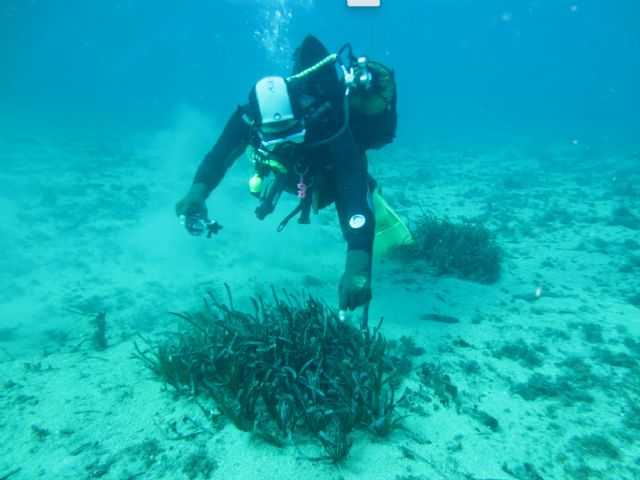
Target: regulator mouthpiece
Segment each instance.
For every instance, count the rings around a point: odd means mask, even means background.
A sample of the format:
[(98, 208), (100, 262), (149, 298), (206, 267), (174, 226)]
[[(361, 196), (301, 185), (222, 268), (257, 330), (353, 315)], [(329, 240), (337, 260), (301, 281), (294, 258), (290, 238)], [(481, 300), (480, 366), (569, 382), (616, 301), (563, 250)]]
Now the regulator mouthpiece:
[(370, 70), (368, 68), (368, 58), (364, 56), (357, 58), (357, 62), (359, 71), (358, 80), (358, 84), (365, 87), (366, 89), (370, 88), (372, 78)]

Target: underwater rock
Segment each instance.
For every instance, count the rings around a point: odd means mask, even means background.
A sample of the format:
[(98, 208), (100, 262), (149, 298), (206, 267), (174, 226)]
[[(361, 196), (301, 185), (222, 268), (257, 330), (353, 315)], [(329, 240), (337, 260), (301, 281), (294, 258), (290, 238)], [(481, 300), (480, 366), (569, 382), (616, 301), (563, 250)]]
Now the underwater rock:
[(455, 317), (433, 313), (428, 313), (420, 316), (421, 319), (424, 320), (448, 324), (454, 324), (459, 323), (459, 319)]
[(538, 473), (535, 467), (530, 463), (525, 462), (521, 465), (511, 468), (505, 463), (502, 465), (502, 470), (515, 478), (519, 480), (544, 480), (542, 476)]

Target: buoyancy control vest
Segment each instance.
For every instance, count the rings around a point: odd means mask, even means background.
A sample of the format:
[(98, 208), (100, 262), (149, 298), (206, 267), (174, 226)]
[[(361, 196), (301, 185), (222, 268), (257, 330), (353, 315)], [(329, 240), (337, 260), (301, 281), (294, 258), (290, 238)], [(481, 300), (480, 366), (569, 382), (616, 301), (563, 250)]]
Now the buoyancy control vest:
[[(291, 156), (259, 150), (259, 142), (254, 141), (246, 154), (255, 165), (256, 173), (250, 181), (250, 191), (262, 201), (255, 213), (262, 219), (273, 210), (282, 191), (292, 189), (285, 186), (290, 182), (293, 168), (305, 169), (304, 158), (296, 158), (296, 153), (300, 154), (307, 148), (327, 143), (342, 133), (346, 128), (350, 128), (356, 142), (362, 150), (377, 149), (393, 141), (397, 126), (396, 95), (396, 85), (393, 71), (381, 63), (370, 61), (364, 57), (357, 58), (352, 54), (350, 44), (344, 45), (337, 54), (331, 54), (314, 36), (307, 36), (294, 54), (294, 73), (286, 79), (295, 100), (295, 109), (303, 118), (309, 133), (304, 145), (291, 145)], [(312, 202), (305, 195), (306, 185), (301, 174), (297, 192), (304, 206), (302, 223), (308, 223), (308, 214), (304, 215), (311, 204), (317, 205), (317, 198)], [(263, 181), (271, 172), (276, 179), (263, 190)], [(341, 68), (342, 78), (337, 73)], [(345, 52), (345, 59), (340, 56)]]

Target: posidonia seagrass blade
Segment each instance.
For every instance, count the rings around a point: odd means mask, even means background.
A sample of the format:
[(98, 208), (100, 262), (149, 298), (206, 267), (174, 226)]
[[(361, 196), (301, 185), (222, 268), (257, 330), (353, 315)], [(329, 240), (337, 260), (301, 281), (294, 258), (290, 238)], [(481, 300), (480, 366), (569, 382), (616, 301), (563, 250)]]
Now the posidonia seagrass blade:
[(271, 302), (259, 296), (250, 300), (251, 313), (235, 310), (230, 287), (225, 285), (228, 303), (222, 305), (211, 292), (206, 299), (203, 312), (172, 312), (180, 320), (179, 329), (157, 344), (146, 340), (147, 349), (136, 346), (136, 355), (150, 369), (178, 392), (208, 398), (239, 428), (277, 446), (284, 446), (305, 435), (313, 437), (331, 461), (338, 462), (347, 457), (351, 446), (350, 433), (357, 428), (383, 436), (398, 426), (400, 417), (395, 413), (394, 393), (388, 381), (395, 372), (387, 357), (388, 346), (381, 332), (382, 319), (374, 328), (355, 326), (339, 320), (337, 310), (306, 293), (277, 292), (273, 287)]

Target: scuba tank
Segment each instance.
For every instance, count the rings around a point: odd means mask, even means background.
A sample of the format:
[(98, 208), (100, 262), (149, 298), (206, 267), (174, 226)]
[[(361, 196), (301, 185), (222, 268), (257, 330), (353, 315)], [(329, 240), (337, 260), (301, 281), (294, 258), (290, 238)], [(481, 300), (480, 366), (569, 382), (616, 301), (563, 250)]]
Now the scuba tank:
[(350, 44), (346, 44), (340, 51), (347, 50), (347, 58), (348, 64), (341, 63), (345, 83), (349, 89), (349, 126), (357, 143), (365, 150), (378, 149), (392, 142), (395, 137), (397, 125), (397, 91), (394, 73), (391, 69), (378, 62), (372, 61), (364, 56), (356, 58), (352, 53)]

